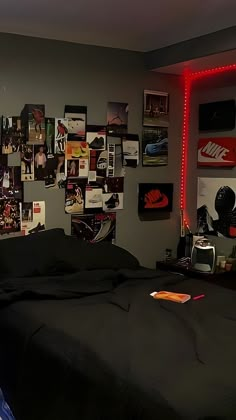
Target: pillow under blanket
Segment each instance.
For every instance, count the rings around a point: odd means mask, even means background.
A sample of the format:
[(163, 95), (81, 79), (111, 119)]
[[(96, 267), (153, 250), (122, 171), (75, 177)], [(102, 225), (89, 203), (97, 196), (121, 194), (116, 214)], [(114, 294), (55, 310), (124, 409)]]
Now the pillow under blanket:
[(47, 230), (29, 235), (16, 237), (0, 240), (0, 267), (1, 273), (0, 277), (24, 277), (41, 275), (44, 271), (51, 263), (53, 260), (55, 263), (57, 256), (57, 244), (62, 242), (65, 237), (64, 229), (56, 228), (55, 229)]
[(63, 229), (58, 228), (20, 237), (16, 237), (4, 240), (0, 240), (0, 257), (1, 277), (27, 277), (53, 275), (57, 275), (74, 272), (82, 270), (107, 269), (113, 269), (117, 270), (122, 268), (135, 269), (139, 268), (139, 261), (129, 251), (105, 241), (93, 244), (70, 236), (65, 234)]
[(113, 269), (117, 270), (123, 268), (136, 269), (140, 266), (137, 258), (128, 251), (107, 241), (104, 241), (96, 243), (91, 243), (69, 236), (65, 236), (65, 246), (61, 262), (65, 264), (65, 266), (69, 267), (73, 270), (77, 271), (82, 270), (107, 269)]

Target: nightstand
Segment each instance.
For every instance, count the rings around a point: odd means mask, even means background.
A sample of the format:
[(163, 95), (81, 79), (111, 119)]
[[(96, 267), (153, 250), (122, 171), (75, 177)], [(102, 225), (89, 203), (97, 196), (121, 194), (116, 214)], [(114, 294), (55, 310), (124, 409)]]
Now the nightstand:
[(195, 270), (191, 267), (191, 264), (185, 265), (187, 264), (182, 264), (178, 263), (178, 260), (172, 260), (168, 261), (156, 261), (156, 269), (167, 271), (171, 273), (176, 273), (185, 275), (194, 278), (199, 278), (199, 279), (214, 283), (223, 287), (231, 289), (236, 290), (236, 271), (229, 271), (229, 272), (222, 270), (217, 270), (213, 273), (206, 273)]

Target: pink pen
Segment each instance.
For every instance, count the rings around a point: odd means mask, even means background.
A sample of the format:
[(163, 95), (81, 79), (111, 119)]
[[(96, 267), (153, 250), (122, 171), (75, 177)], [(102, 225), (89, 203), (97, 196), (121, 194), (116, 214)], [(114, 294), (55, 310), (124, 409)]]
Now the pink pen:
[(205, 294), (203, 294), (193, 297), (193, 300), (197, 300), (205, 297)]

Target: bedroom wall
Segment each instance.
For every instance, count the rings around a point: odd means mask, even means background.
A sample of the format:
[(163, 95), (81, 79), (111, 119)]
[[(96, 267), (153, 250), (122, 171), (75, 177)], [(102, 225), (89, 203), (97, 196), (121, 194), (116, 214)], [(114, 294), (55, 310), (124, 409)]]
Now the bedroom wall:
[[(182, 114), (182, 89), (179, 78), (175, 76), (167, 76), (150, 72), (145, 72), (142, 55), (138, 53), (112, 49), (72, 44), (62, 42), (32, 38), (6, 34), (0, 34), (1, 67), (0, 72), (0, 113), (6, 115), (15, 115), (19, 113), (25, 103), (45, 103), (47, 116), (62, 116), (65, 104), (87, 105), (88, 111), (88, 124), (106, 124), (106, 106), (108, 101), (127, 101), (129, 105), (129, 132), (141, 135), (142, 121), (143, 88), (165, 91), (170, 93), (169, 162), (168, 167), (144, 168), (140, 165), (137, 169), (127, 168), (125, 179), (125, 193), (124, 210), (117, 212), (117, 244), (127, 249), (137, 256), (141, 264), (154, 268), (156, 259), (162, 259), (166, 246), (175, 250), (177, 241), (179, 226), (178, 203), (180, 145)], [(137, 182), (174, 182), (174, 209), (169, 220), (140, 222), (137, 213)], [(46, 200), (46, 227), (51, 228), (60, 226), (65, 229), (66, 233), (70, 234), (70, 216), (64, 213), (64, 190), (45, 190), (43, 181), (42, 182), (24, 183), (24, 201), (41, 200)], [(8, 164), (15, 165), (20, 163), (19, 156), (10, 156)]]
[[(209, 137), (236, 136), (236, 130), (214, 133), (199, 133), (198, 128), (198, 107), (200, 103), (211, 102), (230, 99), (236, 99), (236, 71), (234, 72), (218, 76), (210, 77), (198, 82), (194, 82), (191, 97), (190, 126), (190, 136), (188, 160), (187, 200), (187, 208), (192, 231), (195, 232), (197, 225), (197, 218), (196, 214), (197, 208), (197, 177), (236, 178), (236, 166), (232, 169), (222, 168), (197, 168), (197, 145), (199, 137)], [(220, 255), (229, 255), (232, 249), (232, 246), (236, 244), (236, 239), (226, 239), (213, 236), (211, 238), (215, 243), (217, 250)]]

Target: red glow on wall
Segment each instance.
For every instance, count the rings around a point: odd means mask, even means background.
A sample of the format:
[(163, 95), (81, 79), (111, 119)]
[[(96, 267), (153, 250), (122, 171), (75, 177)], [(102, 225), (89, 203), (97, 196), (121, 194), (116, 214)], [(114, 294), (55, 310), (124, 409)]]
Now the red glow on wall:
[[(236, 70), (236, 64), (232, 64), (209, 69), (203, 70), (195, 72), (185, 72), (184, 77), (184, 96), (183, 115), (182, 138), (181, 164), (180, 189), (180, 209), (184, 211), (186, 207), (186, 192), (187, 170), (188, 144), (189, 142), (190, 116), (190, 107), (191, 89), (192, 81), (200, 79), (209, 76), (231, 71)], [(185, 214), (183, 219), (186, 221)]]

